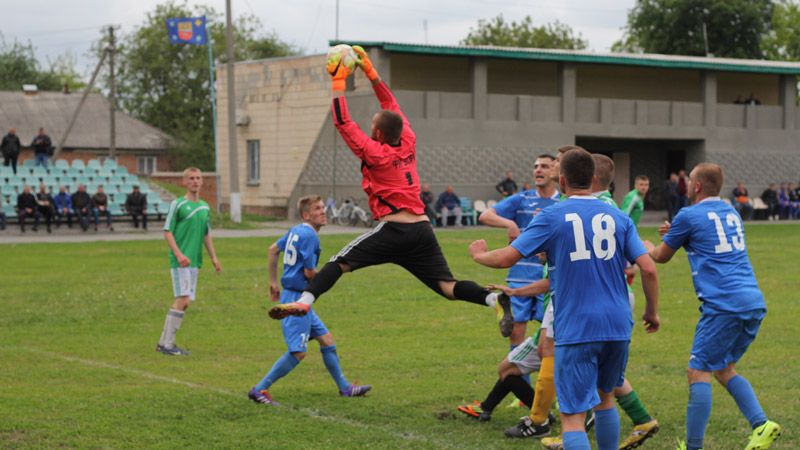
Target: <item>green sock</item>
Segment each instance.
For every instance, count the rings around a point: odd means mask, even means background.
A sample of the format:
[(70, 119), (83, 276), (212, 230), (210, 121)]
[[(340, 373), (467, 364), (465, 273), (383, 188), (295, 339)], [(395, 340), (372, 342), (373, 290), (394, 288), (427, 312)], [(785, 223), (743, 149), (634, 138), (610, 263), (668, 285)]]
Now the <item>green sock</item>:
[(652, 418), (647, 411), (635, 391), (632, 391), (628, 394), (617, 398), (617, 401), (621, 407), (633, 422), (634, 426), (649, 422)]

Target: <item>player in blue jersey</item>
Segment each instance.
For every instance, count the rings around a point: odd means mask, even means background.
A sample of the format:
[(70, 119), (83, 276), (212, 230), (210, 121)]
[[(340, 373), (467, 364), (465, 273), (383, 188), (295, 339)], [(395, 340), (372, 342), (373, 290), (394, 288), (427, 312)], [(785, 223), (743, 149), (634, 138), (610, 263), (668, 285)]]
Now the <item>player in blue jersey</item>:
[(479, 240), (470, 244), (470, 253), (475, 261), (486, 266), (500, 268), (511, 266), (523, 257), (546, 251), (552, 285), (554, 289), (555, 384), (561, 411), (564, 449), (590, 449), (584, 423), (586, 410), (594, 409), (597, 440), (600, 450), (616, 450), (619, 442), (619, 416), (614, 404), (614, 388), (622, 384), (633, 323), (631, 315), (619, 313), (629, 308), (627, 290), (622, 276), (627, 260), (639, 264), (647, 303), (643, 319), (648, 332), (658, 331), (658, 284), (655, 266), (638, 237), (631, 219), (617, 209), (600, 201), (591, 194), (594, 163), (591, 154), (582, 149), (574, 149), (562, 154), (560, 162), (560, 186), (569, 198), (540, 212), (509, 246), (490, 252), (485, 241)]
[[(327, 223), (324, 204), (320, 196), (307, 196), (298, 200), (298, 208), (303, 222), (293, 227), (282, 237), (269, 248), (268, 268), (270, 280), (270, 294), (272, 302), (280, 300), (282, 304), (296, 301), (307, 286), (309, 280), (314, 277), (321, 250), (318, 230)], [(325, 365), (338, 388), (340, 395), (348, 397), (362, 396), (370, 390), (372, 386), (352, 384), (347, 381), (341, 370), (335, 344), (332, 336), (312, 308), (305, 316), (289, 316), (280, 323), (288, 351), (280, 357), (262, 380), (248, 392), (249, 399), (258, 403), (269, 404), (275, 403), (268, 390), (276, 381), (286, 375), (298, 365), (305, 357), (309, 339), (318, 340)], [(283, 252), (283, 273), (280, 280), (283, 291), (279, 287), (277, 279), (277, 267), (278, 255)]]
[[(533, 176), (534, 174), (535, 189), (522, 191), (504, 199), (481, 214), (479, 220), (482, 224), (507, 229), (509, 242), (513, 241), (539, 211), (558, 202), (560, 197), (550, 172), (554, 162), (554, 157), (544, 153), (535, 159)], [(511, 297), (511, 301), (514, 323), (509, 341), (511, 351), (525, 339), (527, 323), (532, 320), (541, 320), (544, 313), (542, 295), (534, 297), (516, 296)], [(543, 279), (543, 267), (538, 258), (533, 255), (521, 260), (510, 268), (506, 280), (510, 288), (518, 288)]]
[(767, 449), (781, 433), (781, 426), (767, 418), (749, 382), (735, 371), (735, 366), (755, 338), (766, 311), (765, 300), (758, 286), (746, 249), (742, 220), (734, 208), (722, 201), (719, 195), (723, 182), (723, 171), (717, 164), (703, 163), (695, 167), (690, 174), (688, 193), (693, 206), (682, 208), (671, 224), (666, 222), (658, 229), (664, 240), (657, 248), (649, 242), (645, 243), (653, 260), (659, 263), (667, 263), (680, 247), (686, 248), (696, 294), (701, 303), (701, 316), (697, 326), (688, 365), (688, 378), (690, 394), (686, 419), (686, 439), (681, 448), (698, 449), (703, 447), (705, 429), (710, 417), (712, 403), (711, 374), (728, 390), (753, 429), (747, 449)]

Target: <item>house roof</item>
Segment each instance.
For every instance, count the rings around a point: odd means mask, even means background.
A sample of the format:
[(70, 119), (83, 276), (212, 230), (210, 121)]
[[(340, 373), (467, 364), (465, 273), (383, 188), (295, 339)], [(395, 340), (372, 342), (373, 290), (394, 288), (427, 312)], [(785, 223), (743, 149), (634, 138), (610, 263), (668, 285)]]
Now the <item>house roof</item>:
[[(33, 95), (27, 95), (21, 91), (0, 91), (0, 132), (5, 133), (8, 128), (15, 128), (24, 145), (28, 145), (41, 126), (51, 138), (55, 147), (61, 138), (81, 98), (81, 93), (66, 94), (59, 92), (39, 92)], [(95, 149), (108, 149), (110, 145), (110, 132), (109, 103), (98, 93), (89, 93), (73, 128), (64, 145), (65, 148)], [(120, 149), (141, 150), (165, 150), (171, 138), (165, 133), (118, 110), (115, 115), (116, 129), (116, 147)]]
[(621, 65), (677, 69), (688, 69), (800, 75), (800, 63), (793, 62), (724, 58), (652, 54), (643, 54), (600, 52), (583, 50), (541, 49), (529, 48), (484, 46), (457, 46), (371, 41), (352, 41), (330, 40), (330, 46), (343, 43), (365, 47), (379, 47), (389, 52), (449, 56), (476, 56), (498, 58)]

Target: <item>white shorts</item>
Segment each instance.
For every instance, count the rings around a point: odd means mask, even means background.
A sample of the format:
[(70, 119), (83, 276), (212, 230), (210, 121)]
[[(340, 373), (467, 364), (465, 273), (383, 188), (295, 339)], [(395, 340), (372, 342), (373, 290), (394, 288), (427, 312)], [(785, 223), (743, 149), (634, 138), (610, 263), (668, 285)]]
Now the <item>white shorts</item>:
[(196, 291), (199, 269), (190, 267), (170, 268), (174, 295), (175, 298), (182, 297), (189, 297), (191, 301), (195, 300)]
[(551, 301), (548, 305), (545, 311), (541, 325), (541, 329), (546, 329), (546, 337), (550, 338), (554, 337), (553, 323), (554, 319), (554, 312), (552, 298)]
[(511, 363), (518, 367), (522, 375), (526, 375), (539, 370), (541, 365), (541, 360), (538, 355), (537, 350), (537, 346), (533, 341), (533, 337), (528, 337), (524, 342), (509, 352), (507, 357), (510, 363)]

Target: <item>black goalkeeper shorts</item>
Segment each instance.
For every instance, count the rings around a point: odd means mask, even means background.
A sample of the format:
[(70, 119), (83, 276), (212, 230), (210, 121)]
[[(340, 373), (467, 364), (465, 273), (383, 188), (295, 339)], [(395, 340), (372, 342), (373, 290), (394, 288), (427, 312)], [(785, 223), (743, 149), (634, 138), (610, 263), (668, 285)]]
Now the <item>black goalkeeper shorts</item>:
[(439, 281), (455, 281), (439, 245), (430, 222), (425, 221), (414, 223), (380, 222), (375, 228), (353, 240), (330, 260), (334, 262), (347, 264), (353, 271), (366, 267), (387, 263), (394, 263), (404, 268), (429, 287), (441, 295)]

